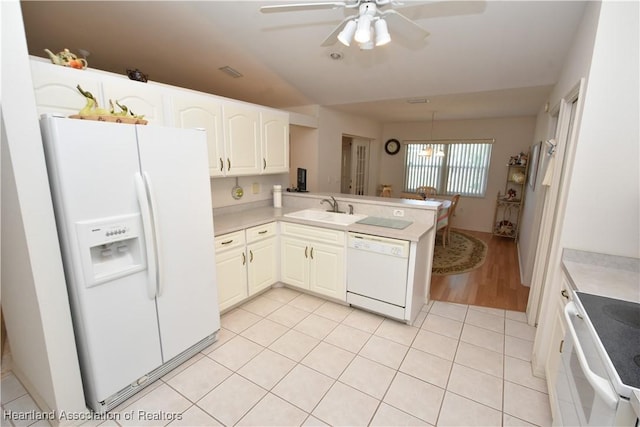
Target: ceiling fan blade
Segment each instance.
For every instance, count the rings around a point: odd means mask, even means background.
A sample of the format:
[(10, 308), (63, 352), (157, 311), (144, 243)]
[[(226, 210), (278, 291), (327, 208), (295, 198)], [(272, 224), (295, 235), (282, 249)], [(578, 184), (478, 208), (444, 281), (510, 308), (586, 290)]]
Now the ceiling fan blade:
[(415, 22), (407, 18), (400, 13), (394, 10), (388, 10), (380, 14), (386, 21), (392, 32), (392, 35), (397, 34), (410, 41), (420, 41), (427, 37), (430, 33), (424, 29)]
[(346, 18), (337, 26), (334, 29), (321, 44), (322, 47), (333, 45), (337, 41), (337, 37), (338, 35), (343, 29), (348, 21), (352, 20), (357, 17), (353, 16), (351, 16)]
[(316, 10), (329, 9), (333, 9), (346, 6), (347, 4), (344, 2), (321, 2), (319, 3), (309, 3), (287, 4), (268, 6), (262, 6), (259, 10), (263, 13), (287, 12), (294, 11)]

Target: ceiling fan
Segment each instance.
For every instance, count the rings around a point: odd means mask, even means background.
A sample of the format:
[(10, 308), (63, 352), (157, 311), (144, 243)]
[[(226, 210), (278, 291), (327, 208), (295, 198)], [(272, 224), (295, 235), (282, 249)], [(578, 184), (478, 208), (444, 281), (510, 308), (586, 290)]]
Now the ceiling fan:
[(260, 10), (265, 13), (300, 11), (344, 8), (351, 9), (358, 9), (358, 14), (347, 17), (335, 28), (323, 42), (320, 46), (329, 46), (338, 41), (349, 47), (353, 39), (363, 51), (387, 44), (391, 41), (388, 25), (396, 32), (402, 34), (404, 38), (410, 41), (420, 41), (427, 37), (429, 33), (413, 21), (393, 9), (382, 11), (381, 8), (391, 5), (398, 6), (403, 4), (394, 0), (352, 0), (348, 1), (306, 3), (288, 4), (263, 6)]

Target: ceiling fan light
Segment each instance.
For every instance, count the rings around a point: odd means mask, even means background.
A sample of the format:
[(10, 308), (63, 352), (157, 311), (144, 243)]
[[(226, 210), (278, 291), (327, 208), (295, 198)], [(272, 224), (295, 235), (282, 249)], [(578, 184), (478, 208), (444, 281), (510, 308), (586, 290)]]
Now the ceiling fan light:
[(368, 42), (363, 43), (359, 43), (359, 48), (362, 50), (372, 50), (375, 46), (373, 40), (369, 40)]
[(357, 24), (357, 28), (355, 32), (355, 40), (359, 43), (368, 43), (371, 39), (371, 18), (366, 15), (359, 17)]
[(375, 33), (376, 37), (375, 46), (381, 46), (389, 43), (391, 40), (390, 33), (389, 35), (387, 24), (385, 20), (381, 18), (375, 21)]
[(347, 23), (342, 31), (338, 34), (337, 38), (340, 42), (346, 46), (350, 46), (350, 44), (356, 31), (357, 24), (355, 20), (352, 20)]

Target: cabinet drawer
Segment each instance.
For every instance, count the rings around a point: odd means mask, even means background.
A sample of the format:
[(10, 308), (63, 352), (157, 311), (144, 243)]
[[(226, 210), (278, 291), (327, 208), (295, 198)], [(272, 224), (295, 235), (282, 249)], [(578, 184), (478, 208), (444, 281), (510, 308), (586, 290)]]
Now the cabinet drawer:
[(246, 229), (246, 237), (247, 243), (249, 243), (264, 239), (265, 238), (275, 236), (277, 231), (275, 222), (265, 224)]
[(300, 238), (305, 238), (337, 245), (343, 245), (345, 241), (345, 233), (342, 231), (319, 227), (309, 226), (294, 223), (282, 222), (281, 225), (281, 230), (282, 234), (291, 235)]
[(244, 245), (245, 243), (245, 237), (244, 230), (239, 231), (218, 236), (215, 237), (215, 248), (216, 252), (218, 252)]

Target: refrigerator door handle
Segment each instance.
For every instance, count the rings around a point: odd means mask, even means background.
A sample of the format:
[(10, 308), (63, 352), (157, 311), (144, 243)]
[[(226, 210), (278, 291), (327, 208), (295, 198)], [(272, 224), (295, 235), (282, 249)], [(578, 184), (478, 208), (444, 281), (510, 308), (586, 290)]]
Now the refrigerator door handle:
[(151, 180), (146, 172), (143, 172), (144, 181), (146, 185), (154, 234), (156, 266), (157, 276), (157, 296), (161, 296), (164, 288), (164, 280), (162, 256), (161, 247), (162, 249), (160, 232), (158, 228), (157, 207), (158, 206), (155, 200), (154, 193)]
[(140, 173), (135, 173), (135, 188), (141, 213), (144, 235), (145, 248), (147, 254), (148, 276), (147, 289), (149, 298), (153, 300), (156, 296), (157, 283), (156, 252), (153, 233), (153, 227), (148, 199), (146, 186)]

